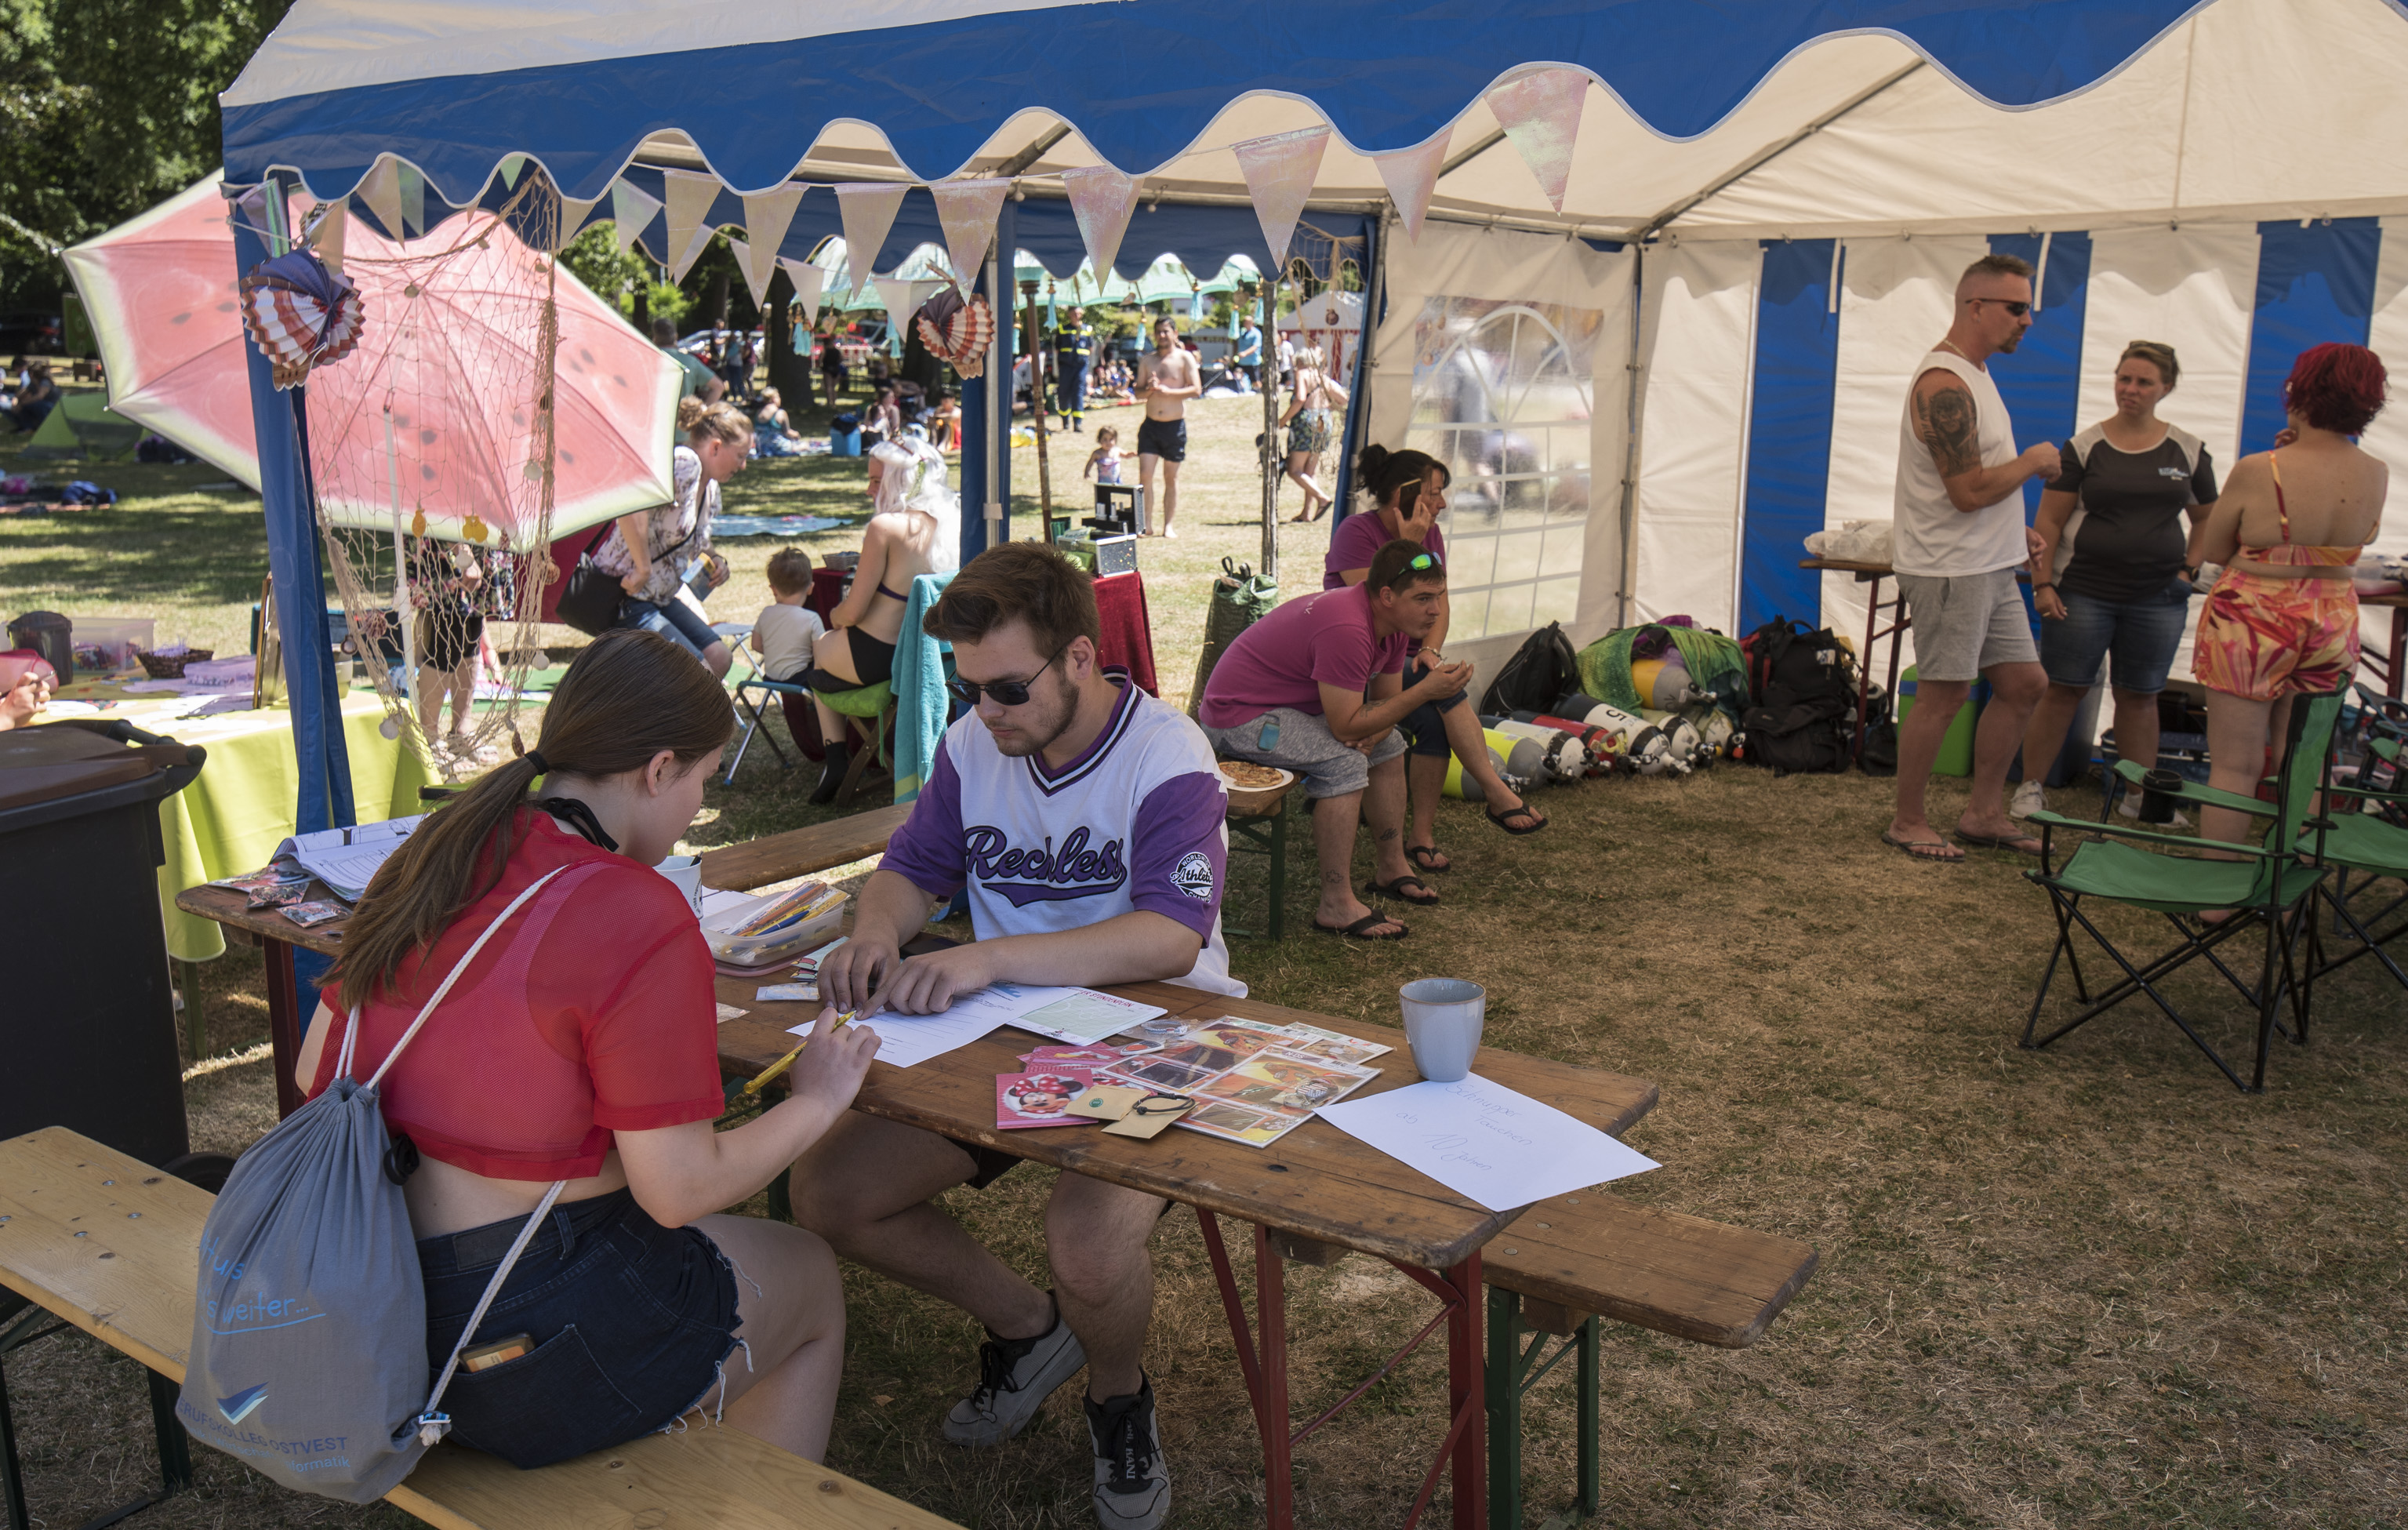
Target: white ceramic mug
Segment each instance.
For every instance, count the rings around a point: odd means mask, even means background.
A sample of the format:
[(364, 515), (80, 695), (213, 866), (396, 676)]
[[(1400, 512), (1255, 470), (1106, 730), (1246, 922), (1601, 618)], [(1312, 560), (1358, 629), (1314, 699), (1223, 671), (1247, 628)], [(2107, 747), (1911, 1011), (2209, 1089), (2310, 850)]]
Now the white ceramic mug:
[(700, 915), (699, 901), (700, 895), (699, 857), (695, 855), (670, 855), (652, 868), (677, 886), (698, 920)]
[(1481, 1039), (1484, 1020), (1485, 989), (1467, 980), (1433, 978), (1414, 980), (1400, 987), (1399, 993), (1404, 1026), (1415, 1064), (1423, 1078), (1434, 1081), (1454, 1081), (1463, 1080), (1470, 1071)]

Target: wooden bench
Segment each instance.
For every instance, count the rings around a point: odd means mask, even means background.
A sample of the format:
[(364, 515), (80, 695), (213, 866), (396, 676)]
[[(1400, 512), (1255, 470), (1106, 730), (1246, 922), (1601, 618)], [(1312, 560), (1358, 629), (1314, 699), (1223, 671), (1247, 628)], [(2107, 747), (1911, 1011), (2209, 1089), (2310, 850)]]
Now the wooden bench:
[(743, 891), (850, 864), (882, 852), (910, 814), (910, 804), (885, 807), (703, 852), (699, 858), (702, 883), (710, 888)]
[[(1751, 1347), (1808, 1280), (1819, 1261), (1815, 1250), (1801, 1241), (1643, 1207), (1605, 1192), (1582, 1192), (1532, 1205), (1483, 1250), (1483, 1273), (1489, 1289), (1486, 1376), (1491, 1530), (1522, 1530), (1521, 1418), (1524, 1394), (1569, 1351), (1578, 1354), (1578, 1505), (1583, 1517), (1596, 1514), (1599, 1502), (1599, 1320), (1606, 1317), (1683, 1339), (1727, 1349)], [(1541, 1359), (1549, 1335), (1565, 1341)]]
[[(137, 1508), (191, 1481), (183, 1434), (172, 1412), (192, 1334), (199, 1238), (212, 1198), (208, 1194), (64, 1128), (50, 1128), (0, 1143), (0, 1284), (147, 1366), (160, 1430), (165, 1490)], [(714, 1530), (960, 1530), (945, 1520), (733, 1429), (699, 1424), (677, 1434), (654, 1436), (538, 1471), (522, 1472), (496, 1458), (448, 1444), (437, 1447), (387, 1500), (441, 1530), (594, 1530), (620, 1526), (710, 1526)], [(12, 1530), (25, 1525), (13, 1444), (0, 1463), (11, 1497)], [(24, 1342), (27, 1312), (12, 1316), (0, 1305), (0, 1352), (12, 1334)], [(6, 1417), (5, 1377), (0, 1377), (0, 1420)]]

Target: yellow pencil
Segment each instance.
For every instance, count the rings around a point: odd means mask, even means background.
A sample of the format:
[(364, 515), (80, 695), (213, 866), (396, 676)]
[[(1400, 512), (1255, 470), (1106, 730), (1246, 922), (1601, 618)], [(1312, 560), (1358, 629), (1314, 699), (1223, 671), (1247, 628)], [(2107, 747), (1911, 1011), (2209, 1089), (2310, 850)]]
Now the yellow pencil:
[[(791, 1051), (746, 1083), (742, 1092), (747, 1095), (757, 1094), (763, 1088), (788, 1068), (797, 1058), (808, 1043), (807, 1037)], [(839, 1025), (853, 1023), (860, 1011), (854, 1010), (839, 1014), (837, 1019)]]

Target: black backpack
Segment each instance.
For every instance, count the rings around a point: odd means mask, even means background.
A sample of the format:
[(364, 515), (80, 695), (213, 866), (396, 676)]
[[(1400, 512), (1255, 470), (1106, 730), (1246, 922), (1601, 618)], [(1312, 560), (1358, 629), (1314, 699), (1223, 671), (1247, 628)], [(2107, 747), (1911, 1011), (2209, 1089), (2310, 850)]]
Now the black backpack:
[(1842, 772), (1847, 768), (1853, 746), (1856, 681), (1849, 652), (1828, 629), (1811, 629), (1778, 615), (1751, 635), (1745, 644), (1753, 705), (1742, 715), (1741, 725), (1747, 736), (1747, 761), (1773, 768), (1777, 774)]
[(1509, 715), (1518, 711), (1549, 711), (1560, 697), (1581, 689), (1577, 653), (1555, 622), (1533, 633), (1507, 662), (1483, 697), (1478, 711), (1484, 716)]

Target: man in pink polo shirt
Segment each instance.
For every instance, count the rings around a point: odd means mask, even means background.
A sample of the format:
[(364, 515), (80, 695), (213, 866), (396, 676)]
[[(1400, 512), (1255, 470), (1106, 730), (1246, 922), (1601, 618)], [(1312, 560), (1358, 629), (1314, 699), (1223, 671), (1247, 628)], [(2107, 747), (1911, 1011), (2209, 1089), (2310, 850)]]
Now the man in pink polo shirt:
[(1444, 567), (1420, 545), (1398, 539), (1379, 550), (1362, 584), (1319, 592), (1282, 605), (1247, 630), (1219, 660), (1207, 685), (1197, 719), (1221, 754), (1299, 772), (1314, 805), (1314, 836), (1321, 874), (1316, 928), (1357, 939), (1399, 939), (1410, 933), (1404, 923), (1369, 909), (1351, 888), (1351, 865), (1358, 816), (1374, 831), (1375, 877), (1367, 890), (1421, 905), (1439, 901), (1404, 856), (1405, 748), (1394, 725), (1422, 705), (1460, 694), (1472, 676), (1469, 664), (1439, 665), (1409, 690), (1400, 681), (1409, 642), (1429, 635), (1440, 615), (1445, 588)]

